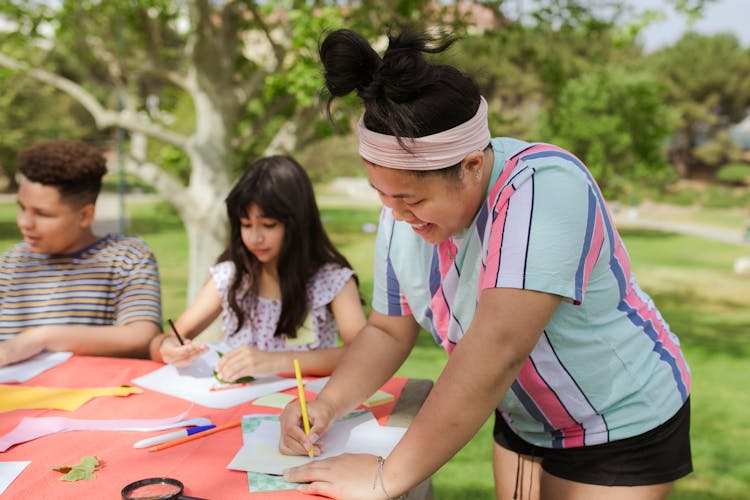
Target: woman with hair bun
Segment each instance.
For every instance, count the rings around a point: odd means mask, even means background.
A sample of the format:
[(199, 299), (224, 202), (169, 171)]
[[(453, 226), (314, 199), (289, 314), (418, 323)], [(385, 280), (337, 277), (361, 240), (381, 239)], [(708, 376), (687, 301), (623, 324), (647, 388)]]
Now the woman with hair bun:
[(304, 455), (334, 421), (353, 409), (392, 376), (412, 350), (421, 326), (450, 354), (444, 370), (404, 436), (386, 460), (369, 455), (345, 455), (287, 470), (286, 480), (308, 483), (299, 489), (336, 498), (378, 499), (399, 497), (439, 469), (477, 432), (490, 414), (495, 413), (493, 460), (497, 498), (588, 499), (666, 499), (674, 481), (692, 471), (689, 435), (690, 373), (676, 337), (631, 273), (629, 258), (594, 179), (579, 158), (556, 146), (507, 138), (490, 138), (486, 103), (474, 82), (454, 67), (429, 63), (423, 54), (444, 51), (451, 43), (408, 31), (389, 38), (389, 46), (382, 58), (356, 33), (341, 29), (327, 35), (319, 50), (331, 99), (356, 92), (365, 106), (358, 125), (359, 147), (371, 183), (384, 204), (376, 243), (372, 313), (332, 375), (331, 380), (308, 409), (312, 427), (309, 437), (301, 430), (299, 405), (290, 404), (282, 414), (282, 452)]

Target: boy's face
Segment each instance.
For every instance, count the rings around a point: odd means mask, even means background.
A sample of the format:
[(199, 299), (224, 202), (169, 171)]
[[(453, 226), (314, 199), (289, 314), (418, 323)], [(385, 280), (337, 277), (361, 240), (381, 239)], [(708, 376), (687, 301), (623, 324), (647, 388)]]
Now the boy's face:
[(90, 229), (94, 214), (94, 207), (91, 203), (80, 207), (61, 198), (59, 190), (56, 186), (44, 185), (24, 178), (21, 181), (18, 193), (18, 206), (17, 223), (25, 241), (33, 252), (44, 254), (67, 254), (75, 252), (92, 243), (96, 239)]

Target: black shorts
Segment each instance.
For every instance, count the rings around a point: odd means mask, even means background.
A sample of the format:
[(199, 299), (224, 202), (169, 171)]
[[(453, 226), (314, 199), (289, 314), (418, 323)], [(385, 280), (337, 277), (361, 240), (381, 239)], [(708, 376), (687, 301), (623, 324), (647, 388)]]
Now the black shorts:
[(496, 410), (494, 432), (495, 443), (518, 454), (540, 457), (542, 469), (551, 475), (576, 482), (608, 486), (635, 486), (659, 484), (673, 481), (692, 472), (692, 465), (689, 434), (690, 418), (690, 403), (688, 399), (679, 411), (665, 423), (643, 434), (633, 437), (602, 444), (572, 448), (544, 448), (527, 443), (512, 431), (500, 414)]

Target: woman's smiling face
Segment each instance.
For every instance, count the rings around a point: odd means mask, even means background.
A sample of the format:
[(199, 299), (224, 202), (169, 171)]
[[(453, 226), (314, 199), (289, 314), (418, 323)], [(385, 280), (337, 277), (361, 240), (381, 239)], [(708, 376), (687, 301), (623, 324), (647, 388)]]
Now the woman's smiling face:
[(381, 167), (365, 161), (370, 185), (377, 191), (383, 205), (391, 209), (395, 219), (410, 224), (415, 233), (431, 244), (437, 244), (451, 236), (458, 234), (470, 225), (483, 200), (488, 180), (482, 168), (484, 164), (482, 152), (476, 152), (483, 160), (467, 164), (466, 160), (459, 168), (462, 170), (457, 178), (439, 174), (417, 175), (410, 171)]

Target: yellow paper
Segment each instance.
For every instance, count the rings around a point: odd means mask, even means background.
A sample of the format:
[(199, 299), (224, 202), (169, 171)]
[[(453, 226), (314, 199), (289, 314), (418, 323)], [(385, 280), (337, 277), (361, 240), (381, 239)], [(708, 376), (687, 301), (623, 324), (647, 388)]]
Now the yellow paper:
[(272, 393), (260, 397), (254, 400), (252, 404), (279, 408), (283, 409), (290, 401), (295, 400), (295, 397), (291, 395), (283, 393)]
[(126, 396), (130, 394), (143, 392), (141, 388), (126, 386), (120, 387), (86, 388), (57, 388), (11, 385), (0, 384), (0, 411), (7, 411), (17, 409), (30, 409), (41, 408), (65, 410), (71, 411), (78, 408), (93, 398), (99, 396)]
[(363, 403), (363, 405), (369, 408), (383, 404), (388, 403), (394, 400), (393, 394), (385, 392), (386, 391), (377, 390), (374, 394)]
[(298, 330), (295, 338), (286, 337), (285, 343), (287, 347), (294, 347), (311, 344), (317, 339), (314, 330), (312, 314), (309, 313), (302, 325)]

